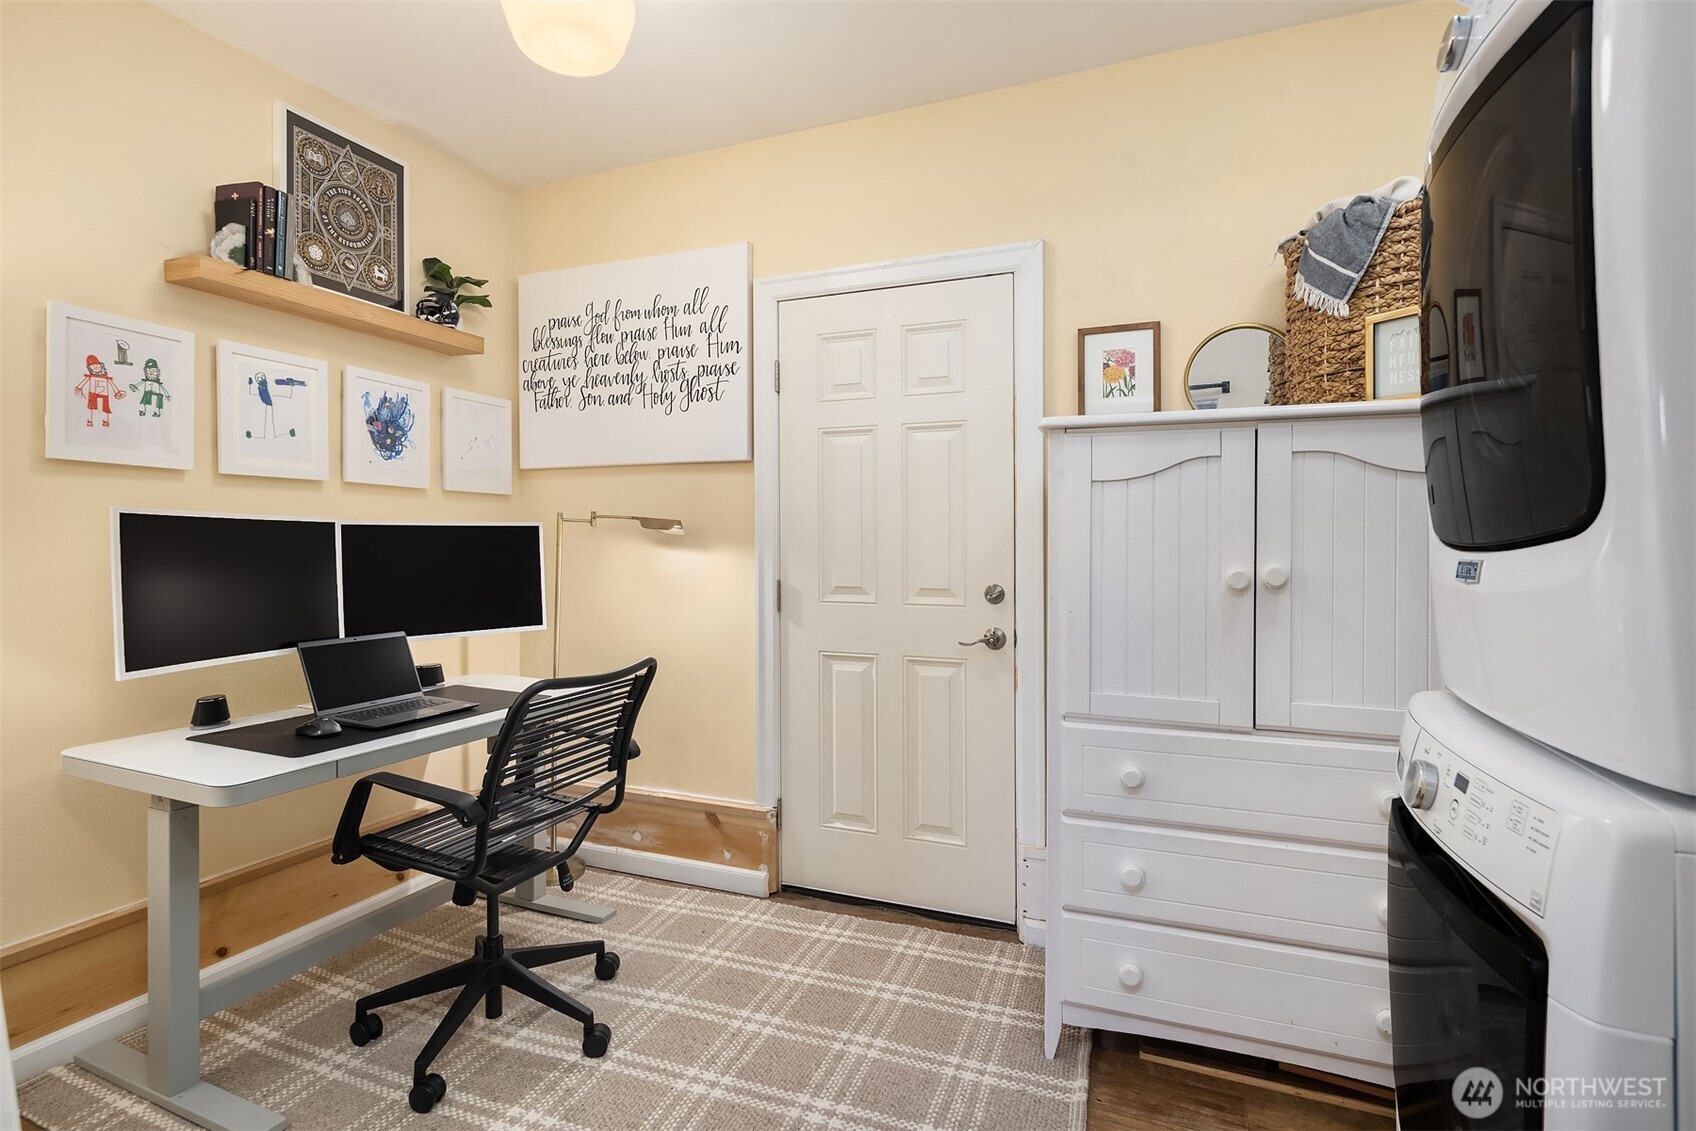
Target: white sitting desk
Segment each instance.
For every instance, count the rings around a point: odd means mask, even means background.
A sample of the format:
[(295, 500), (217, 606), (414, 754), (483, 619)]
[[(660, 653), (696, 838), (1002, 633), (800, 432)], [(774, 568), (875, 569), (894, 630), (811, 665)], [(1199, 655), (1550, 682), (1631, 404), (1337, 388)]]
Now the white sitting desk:
[[(237, 806), (336, 779), (355, 777), (394, 763), (494, 736), (505, 720), (505, 711), (445, 717), (431, 726), (399, 732), (373, 732), (369, 740), (316, 755), (289, 758), (186, 740), (208, 732), (182, 728), (63, 750), (62, 769), (70, 775), (148, 794), (148, 1051), (145, 1055), (113, 1040), (76, 1057), (80, 1066), (190, 1121), (217, 1131), (280, 1131), (288, 1120), (200, 1079), (200, 1020), (444, 902), (452, 890), (449, 881), (438, 882), (385, 905), (380, 912), (347, 921), (257, 962), (229, 961), (230, 970), (201, 979), (199, 963), (199, 808)], [(606, 921), (613, 909), (548, 894), (540, 875), (503, 898), (520, 906), (591, 922)], [(484, 674), (460, 678), (454, 683), (517, 692), (534, 682), (526, 677)], [(228, 729), (299, 715), (297, 708), (233, 720)]]

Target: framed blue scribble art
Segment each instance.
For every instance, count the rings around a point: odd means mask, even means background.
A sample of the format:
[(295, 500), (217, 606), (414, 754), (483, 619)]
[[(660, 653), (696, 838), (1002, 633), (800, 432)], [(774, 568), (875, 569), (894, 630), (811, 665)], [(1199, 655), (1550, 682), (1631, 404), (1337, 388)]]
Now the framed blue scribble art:
[(326, 361), (220, 339), (216, 351), (216, 373), (219, 473), (229, 475), (246, 475), (325, 480), (329, 472), (329, 366)]
[(430, 407), (431, 393), (429, 384), (348, 365), (344, 370), (344, 481), (421, 489), (430, 486)]

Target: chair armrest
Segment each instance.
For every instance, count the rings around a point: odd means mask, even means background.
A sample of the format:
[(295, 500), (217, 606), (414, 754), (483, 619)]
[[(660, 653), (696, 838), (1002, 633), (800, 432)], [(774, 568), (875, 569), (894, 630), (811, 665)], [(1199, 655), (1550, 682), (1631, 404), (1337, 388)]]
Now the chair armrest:
[(437, 804), (451, 811), (462, 826), (468, 827), (479, 822), (485, 813), (479, 799), (470, 793), (388, 772), (380, 772), (366, 777), (361, 781), (383, 786), (390, 790)]
[(485, 814), (479, 799), (469, 793), (387, 772), (381, 772), (361, 778), (351, 790), (337, 827), (332, 846), (332, 861), (337, 864), (347, 864), (360, 857), (360, 827), (372, 788), (377, 784), (399, 793), (435, 803), (452, 813), (461, 826), (470, 827), (483, 819)]

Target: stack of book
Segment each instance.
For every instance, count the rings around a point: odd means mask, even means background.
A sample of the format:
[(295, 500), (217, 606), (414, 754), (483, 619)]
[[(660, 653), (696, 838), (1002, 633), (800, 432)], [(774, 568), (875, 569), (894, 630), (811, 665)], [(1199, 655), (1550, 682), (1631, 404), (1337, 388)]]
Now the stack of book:
[(257, 182), (244, 182), (217, 186), (214, 197), (214, 228), (219, 231), (231, 222), (242, 225), (246, 234), (245, 268), (287, 278), (293, 275), (293, 257), (290, 248), (294, 220), (289, 193)]

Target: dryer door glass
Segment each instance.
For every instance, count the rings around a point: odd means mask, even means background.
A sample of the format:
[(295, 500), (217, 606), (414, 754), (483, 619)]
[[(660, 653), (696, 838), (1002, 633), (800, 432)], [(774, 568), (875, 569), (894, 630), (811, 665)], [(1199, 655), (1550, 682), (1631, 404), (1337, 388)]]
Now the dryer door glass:
[(1430, 333), (1428, 391), (1421, 404), (1432, 523), (1441, 540), (1456, 549), (1507, 549), (1567, 538), (1587, 528), (1601, 506), (1604, 476), (1595, 315), (1589, 131), (1590, 13), (1588, 6), (1555, 3), (1495, 67), (1450, 130), (1433, 159), (1423, 214), (1423, 301)]
[(1401, 1129), (1542, 1128), (1542, 1108), (1517, 1104), (1518, 1081), (1530, 1085), (1543, 1075), (1547, 1001), (1547, 954), (1541, 942), (1508, 905), (1482, 886), (1420, 826), (1399, 799), (1394, 805), (1389, 834), (1388, 946), (1397, 1113)]

